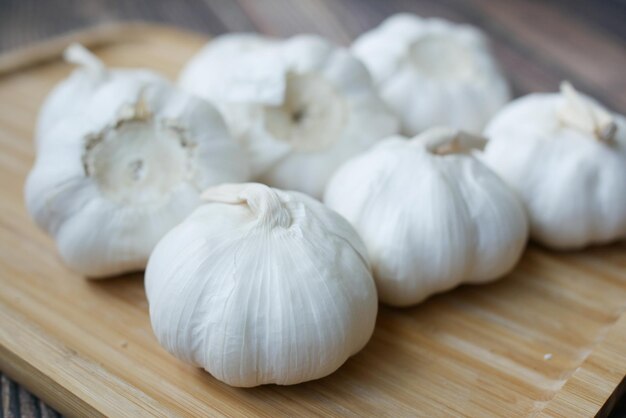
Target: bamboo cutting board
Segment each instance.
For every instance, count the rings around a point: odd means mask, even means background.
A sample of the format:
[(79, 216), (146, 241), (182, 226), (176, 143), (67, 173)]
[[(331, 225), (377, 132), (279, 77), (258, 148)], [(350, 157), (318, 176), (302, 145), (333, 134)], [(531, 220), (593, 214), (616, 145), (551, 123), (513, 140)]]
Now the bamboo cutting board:
[(381, 308), (374, 336), (366, 348), (328, 378), (290, 387), (268, 386), (251, 389), (234, 389), (168, 355), (157, 343), (151, 331), (141, 273), (102, 281), (88, 281), (68, 271), (58, 259), (52, 241), (36, 228), (25, 211), (22, 196), (23, 183), (34, 157), (32, 136), (38, 108), (53, 85), (68, 74), (71, 68), (59, 60), (61, 49), (75, 38), (93, 47), (95, 52), (112, 66), (149, 66), (174, 78), (185, 61), (207, 40), (202, 37), (162, 27), (135, 24), (97, 29), (0, 57), (0, 368), (64, 414), (86, 416), (173, 416), (226, 415), (301, 416), (305, 415), (378, 416), (556, 416), (569, 417), (594, 415), (618, 386), (626, 371), (626, 245), (621, 244), (574, 253), (553, 253), (531, 245), (515, 272), (501, 281), (485, 286), (464, 286), (411, 309)]

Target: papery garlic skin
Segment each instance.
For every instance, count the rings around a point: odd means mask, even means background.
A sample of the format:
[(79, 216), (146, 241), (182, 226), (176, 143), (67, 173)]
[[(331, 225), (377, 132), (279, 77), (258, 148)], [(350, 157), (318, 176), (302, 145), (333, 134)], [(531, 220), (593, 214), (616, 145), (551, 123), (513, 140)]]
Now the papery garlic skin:
[(490, 51), (487, 39), (484, 34), (472, 26), (455, 24), (441, 19), (420, 17), (404, 13), (389, 17), (378, 27), (361, 35), (353, 44), (352, 50), (368, 67), (383, 99), (400, 118), (403, 133), (411, 137), (433, 126), (444, 125), (476, 133), (480, 133), (490, 117), (511, 98), (507, 81)]
[(490, 139), (485, 151), (485, 161), (516, 190), (526, 205), (530, 220), (532, 238), (547, 246), (558, 249), (578, 249), (589, 245), (606, 243), (626, 237), (626, 118), (608, 111), (596, 101), (575, 91), (568, 83), (563, 83), (561, 94), (531, 94), (514, 101), (497, 114), (487, 127), (485, 133)]
[(53, 129), (55, 125), (67, 115), (74, 115), (79, 112), (85, 107), (85, 103), (102, 92), (109, 89), (111, 85), (123, 80), (131, 82), (165, 82), (164, 78), (155, 72), (144, 69), (110, 69), (83, 47), (78, 44), (72, 44), (65, 52), (65, 59), (78, 66), (69, 77), (63, 80), (49, 93), (41, 107), (38, 117), (35, 139), (37, 145)]
[(249, 387), (270, 383), (289, 385), (323, 377), (333, 372), (367, 343), (373, 331), (377, 310), (376, 289), (370, 273), (364, 246), (354, 229), (340, 216), (304, 194), (282, 191), (254, 183), (217, 186), (203, 194), (210, 203), (201, 206), (160, 241), (150, 258), (145, 277), (152, 326), (161, 346), (183, 361), (202, 367), (218, 379), (232, 386)]
[(70, 268), (86, 276), (97, 278), (143, 269), (154, 246), (166, 232), (185, 218), (200, 202), (200, 192), (208, 186), (225, 182), (247, 180), (248, 172), (243, 152), (231, 138), (219, 113), (208, 103), (176, 89), (167, 82), (147, 83), (120, 77), (83, 104), (87, 106), (78, 113), (68, 115), (42, 138), (34, 166), (27, 179), (25, 194), (27, 209), (38, 225), (55, 239), (61, 257)]
[(433, 294), (450, 289), (462, 283), (481, 283), (496, 279), (510, 271), (519, 259), (527, 241), (528, 229), (526, 215), (520, 201), (499, 177), (472, 155), (454, 152), (467, 152), (476, 146), (471, 137), (446, 128), (434, 128), (411, 140), (401, 137), (386, 138), (368, 152), (348, 161), (338, 170), (329, 183), (324, 198), (326, 204), (349, 220), (363, 239), (368, 250), (380, 299), (385, 303), (397, 306), (413, 305)]
[(315, 36), (299, 36), (283, 41), (251, 35), (234, 34), (222, 36), (211, 42), (192, 59), (181, 74), (179, 81), (183, 88), (214, 103), (223, 114), (233, 135), (249, 153), (255, 180), (280, 188), (301, 191), (320, 198), (326, 183), (334, 170), (346, 159), (365, 150), (378, 139), (397, 132), (398, 122), (378, 96), (365, 66), (346, 50)]

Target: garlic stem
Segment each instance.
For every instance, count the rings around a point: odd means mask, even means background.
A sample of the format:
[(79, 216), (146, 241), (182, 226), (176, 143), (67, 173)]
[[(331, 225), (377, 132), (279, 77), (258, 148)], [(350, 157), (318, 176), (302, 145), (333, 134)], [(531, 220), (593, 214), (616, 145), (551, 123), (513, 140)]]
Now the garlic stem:
[(468, 133), (457, 129), (446, 127), (436, 127), (430, 129), (415, 137), (413, 141), (424, 145), (426, 149), (432, 153), (440, 155), (444, 155), (460, 153), (466, 153), (471, 150), (476, 149), (482, 150), (487, 142), (486, 138)]
[(146, 88), (145, 86), (140, 89), (136, 103), (134, 107), (134, 120), (145, 120), (150, 119), (151, 113), (148, 106), (147, 100), (145, 98), (145, 92)]
[(565, 103), (559, 110), (559, 116), (562, 123), (570, 127), (592, 134), (599, 140), (605, 142), (611, 141), (616, 133), (617, 127), (610, 112), (601, 106), (585, 97), (573, 87), (571, 83), (563, 81), (560, 86), (561, 95), (565, 98)]
[(602, 141), (607, 142), (612, 141), (617, 131), (617, 124), (613, 121), (609, 122), (611, 123), (606, 124), (601, 127), (597, 129), (595, 133), (597, 138)]
[(106, 74), (106, 67), (103, 62), (87, 49), (79, 43), (73, 43), (64, 50), (64, 59), (70, 63), (84, 67), (92, 71), (99, 76)]
[(283, 204), (280, 200), (277, 193), (271, 188), (265, 185), (256, 183), (249, 183), (247, 184), (225, 184), (207, 189), (201, 194), (201, 199), (207, 202), (212, 202), (232, 204), (247, 204), (252, 212), (260, 218), (261, 222), (265, 223), (270, 227), (281, 227), (286, 228), (290, 226), (292, 221), (290, 214)]
[(118, 109), (118, 124), (125, 121), (146, 121), (150, 119), (152, 115), (149, 108), (148, 103), (145, 97), (146, 85), (144, 85), (139, 90), (136, 100), (132, 103), (128, 103)]

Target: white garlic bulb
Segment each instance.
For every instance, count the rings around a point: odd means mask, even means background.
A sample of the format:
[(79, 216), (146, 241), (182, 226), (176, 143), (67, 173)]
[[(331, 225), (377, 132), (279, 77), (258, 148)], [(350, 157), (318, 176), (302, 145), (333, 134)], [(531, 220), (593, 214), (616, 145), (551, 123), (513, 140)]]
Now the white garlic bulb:
[(517, 191), (526, 205), (530, 220), (532, 238), (550, 247), (562, 249), (573, 249), (612, 241), (626, 237), (626, 119), (607, 110), (596, 101), (578, 92), (568, 83), (562, 83), (561, 94), (532, 94), (514, 101), (495, 116), (485, 131), (490, 140), (485, 151), (485, 161)]
[(249, 153), (254, 177), (259, 181), (276, 187), (301, 191), (320, 198), (325, 185), (334, 170), (346, 159), (366, 149), (378, 139), (397, 132), (398, 122), (377, 95), (367, 71), (363, 65), (346, 50), (335, 46), (319, 37), (301, 36), (282, 41), (251, 35), (234, 34), (222, 36), (211, 42), (192, 59), (180, 76), (180, 85), (187, 90), (214, 103), (223, 114), (234, 136)]
[(471, 154), (471, 150), (484, 144), (481, 139), (449, 128), (432, 128), (412, 140), (400, 137), (383, 140), (368, 152), (348, 161), (338, 170), (329, 183), (324, 200), (327, 205), (338, 212), (351, 222), (363, 239), (369, 252), (380, 300), (391, 305), (404, 306), (415, 304), (432, 294), (452, 288), (461, 283), (480, 283), (499, 278), (511, 270), (520, 257), (527, 239), (527, 219), (521, 202), (499, 177)]
[(62, 259), (75, 271), (90, 277), (101, 277), (144, 268), (151, 250), (166, 232), (186, 217), (200, 202), (200, 192), (208, 186), (224, 182), (247, 180), (248, 171), (243, 153), (231, 138), (219, 113), (208, 103), (176, 89), (164, 81), (148, 82), (132, 79), (120, 78), (88, 99), (80, 112), (69, 114), (42, 137), (35, 164), (27, 180), (25, 194), (28, 211), (40, 227), (55, 239)]
[(476, 28), (466, 25), (460, 25), (436, 18), (425, 19), (411, 14), (398, 14), (387, 19), (378, 27), (360, 36), (353, 44), (352, 50), (366, 65), (370, 71), (382, 97), (400, 118), (403, 134), (413, 136), (432, 126), (444, 125), (479, 133), (492, 115), (511, 98), (505, 77), (491, 54), (486, 37)]
[(39, 114), (35, 138), (37, 145), (56, 124), (66, 116), (78, 113), (92, 97), (97, 96), (100, 91), (105, 91), (110, 88), (110, 85), (121, 81), (140, 82), (152, 82), (165, 81), (160, 75), (152, 71), (141, 69), (109, 69), (96, 57), (79, 44), (73, 44), (66, 49), (64, 56), (67, 61), (79, 66), (68, 78), (62, 81), (49, 93), (41, 107)]
[(153, 329), (164, 348), (183, 361), (202, 367), (218, 379), (234, 386), (248, 387), (270, 383), (289, 385), (323, 377), (333, 372), (367, 343), (373, 331), (377, 310), (377, 296), (363, 244), (353, 228), (340, 216), (317, 201), (301, 193), (280, 191), (259, 183), (223, 185), (207, 190), (202, 197), (210, 203), (201, 206), (160, 241), (150, 258), (144, 279)]

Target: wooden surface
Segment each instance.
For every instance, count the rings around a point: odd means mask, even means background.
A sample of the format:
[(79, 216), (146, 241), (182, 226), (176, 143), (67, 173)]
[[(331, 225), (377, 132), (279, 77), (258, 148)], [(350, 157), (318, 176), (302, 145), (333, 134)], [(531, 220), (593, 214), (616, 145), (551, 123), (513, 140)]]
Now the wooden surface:
[[(465, 286), (410, 309), (381, 308), (373, 340), (335, 374), (323, 379), (291, 387), (268, 386), (254, 389), (236, 389), (220, 383), (206, 373), (180, 363), (159, 347), (150, 329), (141, 274), (100, 281), (88, 281), (69, 272), (58, 259), (52, 242), (29, 221), (22, 202), (23, 180), (33, 161), (32, 131), (38, 107), (49, 89), (69, 72), (70, 67), (56, 60), (26, 68), (20, 54), (0, 59), (6, 69), (14, 58), (21, 69), (0, 77), (0, 317), (0, 368), (64, 414), (86, 416), (260, 415), (425, 416), (589, 416), (598, 411), (626, 373), (626, 245), (616, 245), (577, 253), (555, 254), (532, 246), (515, 272), (502, 281), (486, 286)], [(110, 43), (101, 44), (95, 51), (110, 65), (138, 66), (147, 65), (173, 78), (184, 62), (202, 45), (206, 38), (168, 29), (134, 27), (127, 31), (118, 27)]]

